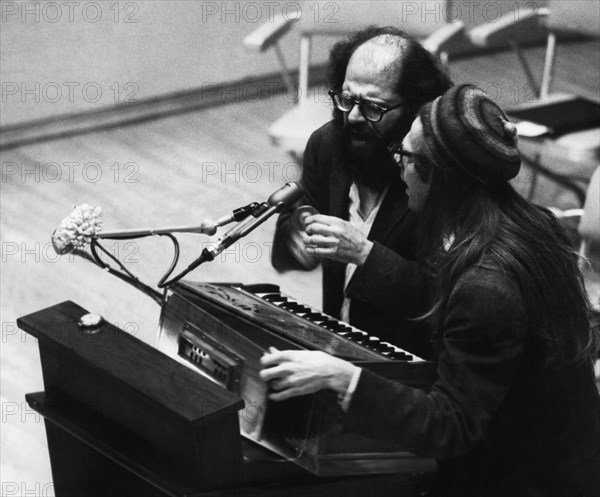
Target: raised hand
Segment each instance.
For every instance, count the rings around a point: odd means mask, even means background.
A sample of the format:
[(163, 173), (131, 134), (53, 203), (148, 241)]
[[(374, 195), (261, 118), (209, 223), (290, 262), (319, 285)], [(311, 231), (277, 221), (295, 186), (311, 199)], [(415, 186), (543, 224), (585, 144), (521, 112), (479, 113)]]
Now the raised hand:
[(319, 214), (305, 218), (305, 231), (308, 236), (305, 241), (307, 253), (320, 258), (326, 258), (340, 262), (353, 263), (359, 266), (364, 263), (372, 248), (373, 242), (369, 241), (353, 224), (336, 217)]

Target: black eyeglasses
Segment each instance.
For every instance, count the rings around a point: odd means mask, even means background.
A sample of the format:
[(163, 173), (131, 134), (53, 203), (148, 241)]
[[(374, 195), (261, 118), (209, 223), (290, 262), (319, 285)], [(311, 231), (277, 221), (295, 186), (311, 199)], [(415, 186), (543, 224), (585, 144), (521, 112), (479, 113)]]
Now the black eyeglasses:
[(350, 112), (357, 104), (363, 117), (367, 120), (373, 122), (379, 122), (385, 114), (390, 111), (399, 108), (406, 104), (403, 102), (393, 106), (384, 106), (362, 99), (356, 99), (346, 94), (330, 90), (328, 93), (332, 99), (337, 109), (343, 112)]
[(389, 153), (392, 155), (393, 159), (402, 171), (406, 170), (409, 165), (414, 167), (415, 159), (419, 158), (423, 159), (423, 156), (404, 150), (401, 144), (396, 143), (388, 146)]

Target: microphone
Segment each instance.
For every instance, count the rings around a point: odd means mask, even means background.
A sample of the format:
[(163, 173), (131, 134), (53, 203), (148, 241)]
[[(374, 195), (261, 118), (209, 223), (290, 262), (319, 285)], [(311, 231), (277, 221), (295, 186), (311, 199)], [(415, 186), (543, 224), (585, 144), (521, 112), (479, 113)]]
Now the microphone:
[(217, 240), (204, 249), (200, 257), (192, 264), (194, 269), (198, 265), (207, 260), (211, 261), (219, 254), (238, 240), (248, 234), (262, 224), (274, 214), (281, 211), (301, 198), (304, 192), (302, 187), (296, 182), (287, 183), (269, 196), (268, 200), (260, 205), (254, 219), (252, 218), (239, 223)]

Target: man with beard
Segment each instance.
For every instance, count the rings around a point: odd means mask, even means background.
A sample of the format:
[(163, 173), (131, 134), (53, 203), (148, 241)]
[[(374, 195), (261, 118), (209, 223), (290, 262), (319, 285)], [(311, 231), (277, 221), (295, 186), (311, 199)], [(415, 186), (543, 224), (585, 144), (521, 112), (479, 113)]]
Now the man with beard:
[(277, 270), (298, 269), (312, 270), (321, 261), (323, 265), (323, 311), (424, 358), (432, 356), (428, 337), (423, 324), (414, 320), (426, 310), (427, 294), (426, 274), (414, 261), (413, 247), (416, 216), (408, 210), (405, 185), (388, 150), (390, 139), (402, 139), (409, 130), (416, 113), (421, 105), (435, 98), (451, 86), (451, 81), (438, 61), (413, 38), (393, 27), (370, 27), (333, 46), (330, 56), (330, 94), (334, 104), (333, 120), (314, 132), (306, 147), (301, 183), (306, 191), (304, 197), (295, 207), (310, 204), (319, 214), (303, 216), (300, 222), (292, 210), (282, 214), (278, 221), (273, 250), (273, 265)]

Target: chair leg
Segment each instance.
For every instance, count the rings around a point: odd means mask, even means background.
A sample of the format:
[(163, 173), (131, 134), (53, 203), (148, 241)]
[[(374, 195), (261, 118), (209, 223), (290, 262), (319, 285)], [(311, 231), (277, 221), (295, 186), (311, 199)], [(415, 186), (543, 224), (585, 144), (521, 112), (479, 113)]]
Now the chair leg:
[(299, 101), (307, 97), (309, 84), (308, 76), (311, 54), (311, 37), (307, 34), (303, 34), (300, 41), (300, 55), (299, 78), (298, 99)]
[(548, 34), (546, 53), (542, 81), (540, 91), (540, 98), (545, 99), (548, 97), (554, 71), (556, 48), (556, 36), (553, 32)]
[(534, 90), (536, 97), (540, 98), (540, 89), (534, 77), (530, 67), (518, 43), (514, 39), (510, 39), (509, 43), (511, 47), (517, 56), (522, 67), (524, 71), (529, 83)]
[[(294, 87), (284, 56), (279, 43), (275, 43), (274, 47), (279, 63), (281, 67), (281, 73), (284, 83), (287, 92), (290, 93)], [(297, 102), (297, 95), (296, 100)]]

